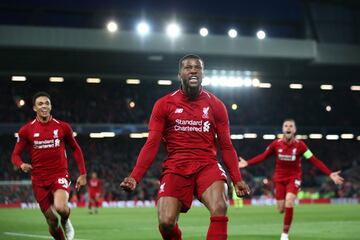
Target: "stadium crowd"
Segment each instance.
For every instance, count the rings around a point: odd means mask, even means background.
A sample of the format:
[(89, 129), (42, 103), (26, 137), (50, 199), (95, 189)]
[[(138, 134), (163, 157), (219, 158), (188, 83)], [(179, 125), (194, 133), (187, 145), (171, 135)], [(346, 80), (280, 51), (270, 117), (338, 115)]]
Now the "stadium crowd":
[[(0, 123), (23, 123), (33, 118), (31, 97), (36, 91), (43, 90), (49, 92), (53, 99), (54, 108), (53, 115), (60, 119), (64, 119), (71, 123), (146, 123), (149, 118), (152, 106), (157, 99), (177, 88), (176, 83), (171, 86), (158, 86), (150, 80), (139, 85), (127, 85), (122, 81), (110, 81), (99, 84), (87, 84), (82, 81), (71, 81), (57, 84), (44, 81), (35, 81), (30, 84), (24, 83), (0, 82), (0, 109), (8, 113), (0, 115)], [(303, 90), (289, 89), (288, 84), (278, 84), (269, 89), (262, 89), (250, 87), (234, 88), (214, 88), (209, 85), (208, 89), (225, 102), (228, 109), (231, 125), (250, 126), (278, 126), (283, 119), (289, 116), (296, 119), (298, 126), (326, 127), (324, 126), (356, 127), (360, 121), (360, 115), (353, 114), (353, 109), (359, 109), (360, 105), (359, 92), (350, 91), (349, 86), (335, 86), (333, 91), (322, 91), (318, 85), (305, 86)], [(25, 100), (25, 105), (18, 108), (20, 99)], [(232, 111), (231, 107), (233, 103), (237, 104), (237, 109)], [(133, 108), (129, 107), (131, 100), (136, 104)], [(331, 106), (331, 111), (326, 111), (327, 106)], [(151, 88), (151, 95), (147, 92)]]

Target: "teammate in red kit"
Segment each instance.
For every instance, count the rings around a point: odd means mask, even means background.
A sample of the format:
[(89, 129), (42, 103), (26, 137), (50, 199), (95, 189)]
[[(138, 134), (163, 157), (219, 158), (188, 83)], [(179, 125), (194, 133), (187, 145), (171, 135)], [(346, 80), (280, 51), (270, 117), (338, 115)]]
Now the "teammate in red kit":
[(100, 199), (102, 192), (102, 184), (103, 186), (102, 180), (97, 177), (97, 173), (96, 172), (92, 172), (91, 177), (88, 182), (88, 186), (89, 202), (88, 209), (89, 207), (89, 214), (95, 213), (96, 215), (98, 212), (98, 208), (100, 203)]
[(276, 159), (275, 171), (273, 178), (275, 185), (275, 196), (277, 204), (277, 207), (280, 213), (285, 213), (284, 219), (283, 232), (281, 236), (281, 240), (288, 240), (288, 233), (291, 225), (293, 214), (293, 209), (296, 198), (301, 185), (301, 177), (302, 173), (301, 168), (301, 158), (303, 157), (309, 161), (325, 174), (331, 178), (335, 184), (342, 184), (344, 180), (340, 175), (340, 171), (332, 172), (323, 162), (316, 158), (303, 141), (295, 139), (296, 128), (294, 119), (286, 119), (283, 123), (282, 129), (283, 133), (283, 138), (274, 140), (266, 149), (264, 152), (247, 161), (240, 157), (239, 167), (242, 168), (262, 162), (271, 155), (275, 153)]
[[(36, 118), (22, 127), (18, 133), (18, 139), (12, 154), (12, 163), (25, 172), (31, 172), (32, 185), (35, 198), (39, 204), (48, 224), (50, 234), (57, 240), (70, 240), (74, 239), (75, 232), (69, 218), (70, 213), (70, 209), (67, 204), (70, 190), (70, 178), (68, 172), (68, 166), (65, 148), (65, 142), (69, 144), (73, 152), (73, 155), (77, 163), (80, 175), (77, 179), (75, 186), (78, 191), (81, 186), (86, 185), (86, 172), (83, 155), (81, 149), (73, 136), (73, 131), (68, 123), (56, 119), (51, 116), (52, 105), (49, 94), (42, 92), (37, 92), (33, 98), (33, 109), (36, 113)], [(30, 153), (31, 163), (24, 163), (20, 156), (26, 147)], [(58, 224), (57, 212), (61, 218), (61, 225)]]
[(177, 223), (180, 212), (186, 212), (190, 209), (194, 194), (210, 211), (210, 224), (207, 235), (208, 240), (220, 240), (227, 239), (227, 194), (226, 175), (216, 158), (216, 135), (221, 151), (223, 160), (229, 172), (239, 197), (251, 193), (248, 187), (242, 179), (238, 168), (237, 155), (231, 143), (228, 116), (224, 104), (215, 96), (202, 88), (203, 70), (204, 65), (202, 59), (195, 55), (186, 55), (180, 60), (178, 77), (181, 81), (181, 88), (159, 99), (153, 109), (149, 124), (149, 136), (139, 155), (135, 166), (130, 176), (125, 178), (120, 186), (127, 191), (133, 191), (144, 175), (156, 156), (161, 140), (164, 142), (167, 153), (167, 158), (163, 163), (163, 170), (160, 180), (160, 186), (157, 199), (159, 229), (163, 239), (170, 240), (176, 240), (181, 239), (181, 232)]

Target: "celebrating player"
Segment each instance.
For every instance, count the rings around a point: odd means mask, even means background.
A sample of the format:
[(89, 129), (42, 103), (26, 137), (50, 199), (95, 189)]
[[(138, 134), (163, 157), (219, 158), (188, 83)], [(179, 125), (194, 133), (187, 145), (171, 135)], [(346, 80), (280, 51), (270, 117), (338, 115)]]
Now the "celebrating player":
[[(65, 142), (69, 144), (73, 152), (73, 155), (77, 163), (80, 174), (76, 182), (75, 187), (78, 191), (81, 186), (86, 185), (86, 172), (83, 155), (81, 149), (73, 136), (73, 131), (68, 123), (56, 119), (51, 116), (52, 105), (49, 94), (42, 92), (37, 92), (33, 98), (33, 109), (36, 113), (36, 118), (22, 127), (18, 133), (18, 139), (12, 154), (12, 163), (24, 172), (31, 172), (32, 186), (35, 197), (48, 224), (50, 234), (57, 240), (70, 240), (74, 239), (75, 232), (69, 218), (70, 213), (70, 209), (67, 204), (70, 190), (70, 178), (68, 172), (68, 166), (65, 148)], [(26, 146), (28, 148), (31, 160), (31, 163), (22, 162), (21, 155)], [(59, 214), (61, 218), (61, 227), (58, 223), (58, 218), (55, 213)]]
[(139, 155), (135, 166), (130, 176), (125, 178), (120, 186), (127, 191), (133, 191), (153, 161), (157, 153), (161, 140), (165, 143), (167, 158), (163, 163), (163, 170), (160, 180), (160, 186), (157, 199), (159, 229), (163, 239), (172, 240), (181, 239), (181, 232), (177, 223), (180, 212), (186, 212), (190, 209), (194, 194), (210, 211), (210, 224), (207, 235), (208, 240), (220, 240), (227, 239), (227, 195), (226, 174), (216, 159), (216, 145), (215, 140), (217, 136), (223, 160), (229, 172), (238, 196), (244, 196), (250, 193), (248, 186), (242, 181), (237, 161), (237, 156), (231, 143), (228, 116), (224, 104), (215, 96), (202, 88), (203, 71), (203, 60), (197, 55), (186, 55), (179, 62), (179, 71), (178, 76), (181, 82), (181, 88), (159, 99), (153, 109), (149, 124), (149, 136)]
[(98, 208), (100, 204), (100, 199), (102, 192), (102, 184), (103, 186), (101, 179), (98, 178), (96, 172), (92, 172), (91, 177), (88, 182), (88, 186), (89, 202), (88, 206), (89, 210), (89, 214), (95, 213), (96, 215), (98, 212)]
[(286, 119), (283, 123), (282, 129), (284, 138), (275, 140), (268, 146), (264, 152), (247, 161), (240, 157), (239, 167), (243, 168), (249, 165), (253, 165), (262, 162), (272, 154), (276, 154), (276, 160), (275, 171), (273, 179), (275, 184), (275, 194), (277, 206), (280, 213), (285, 213), (284, 218), (283, 232), (281, 235), (281, 240), (288, 240), (288, 233), (291, 225), (293, 214), (294, 203), (301, 185), (301, 177), (302, 173), (301, 168), (301, 160), (302, 156), (309, 161), (325, 174), (331, 178), (335, 184), (342, 184), (344, 180), (340, 175), (340, 171), (335, 172), (331, 172), (327, 166), (323, 162), (316, 158), (303, 141), (295, 139), (296, 128), (294, 119)]

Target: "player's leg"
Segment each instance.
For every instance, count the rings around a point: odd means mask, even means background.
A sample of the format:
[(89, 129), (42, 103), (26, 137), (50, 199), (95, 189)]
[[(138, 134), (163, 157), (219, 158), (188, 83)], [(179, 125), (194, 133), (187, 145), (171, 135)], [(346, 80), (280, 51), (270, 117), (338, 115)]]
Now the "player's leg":
[(177, 223), (180, 212), (187, 212), (190, 208), (192, 203), (195, 184), (195, 177), (184, 177), (180, 175), (176, 174), (169, 173), (165, 173), (161, 176), (160, 183), (160, 187), (158, 192), (157, 201), (158, 215), (159, 225), (159, 229), (163, 238), (167, 240), (181, 240), (181, 232)]
[(71, 222), (69, 218), (71, 209), (68, 206), (69, 192), (63, 189), (58, 189), (53, 193), (54, 197), (54, 207), (57, 213), (60, 215), (61, 219), (61, 223), (64, 229), (67, 239), (70, 240), (74, 239), (75, 232)]
[(55, 213), (55, 211), (51, 206), (44, 212), (43, 213), (46, 219), (47, 223), (49, 227), (49, 231), (52, 236), (53, 236), (55, 240), (66, 240), (65, 235), (62, 228), (61, 228), (59, 224), (59, 220)]
[(285, 185), (282, 181), (280, 182), (275, 182), (275, 193), (276, 205), (279, 213), (281, 214), (285, 212), (285, 206), (286, 188), (286, 183)]
[(92, 209), (94, 205), (95, 200), (94, 199), (92, 195), (89, 195), (89, 200), (88, 204), (89, 214), (90, 214), (94, 213), (92, 211)]
[(285, 207), (285, 211), (283, 227), (283, 233), (281, 239), (282, 240), (288, 240), (288, 235), (292, 222), (294, 211), (295, 201), (297, 197), (297, 194), (300, 189), (300, 180), (296, 179), (290, 179), (286, 186), (286, 192)]
[(197, 189), (197, 196), (200, 200), (208, 209), (210, 213), (210, 223), (207, 235), (207, 240), (220, 240), (227, 239), (227, 225), (228, 219), (226, 215), (228, 206), (227, 201), (227, 191), (226, 176), (225, 172), (220, 165), (216, 163), (209, 165), (203, 169), (199, 172), (196, 179)]
[(61, 240), (65, 239), (65, 235), (62, 229), (59, 224), (59, 220), (52, 207), (53, 200), (53, 196), (51, 192), (50, 187), (46, 186), (40, 186), (33, 182), (32, 185), (34, 195), (46, 220), (48, 227), (49, 232), (54, 239), (57, 240)]
[(100, 193), (96, 193), (95, 202), (95, 214), (99, 213), (98, 212), (98, 210), (100, 203)]
[(179, 228), (177, 223), (178, 219), (182, 206), (182, 204), (177, 198), (164, 196), (159, 198), (157, 203), (158, 215), (159, 226), (159, 230), (164, 240), (180, 240), (181, 238), (181, 232)]
[(207, 207), (210, 213), (210, 224), (207, 235), (207, 240), (223, 240), (227, 239), (227, 225), (228, 219), (226, 215), (228, 206), (227, 201), (227, 186), (224, 181), (220, 180), (215, 182), (206, 189), (201, 198), (201, 202)]

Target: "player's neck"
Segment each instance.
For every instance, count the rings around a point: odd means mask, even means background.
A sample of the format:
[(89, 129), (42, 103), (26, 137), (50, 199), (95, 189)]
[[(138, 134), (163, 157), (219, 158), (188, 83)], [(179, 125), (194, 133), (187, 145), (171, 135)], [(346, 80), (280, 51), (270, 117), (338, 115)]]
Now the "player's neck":
[(50, 121), (51, 117), (51, 116), (44, 117), (38, 116), (37, 117), (38, 121), (42, 123), (46, 123)]
[(294, 141), (294, 137), (289, 138), (285, 138), (284, 136), (283, 140), (285, 143), (290, 144)]
[(201, 87), (200, 86), (196, 88), (194, 87), (186, 87), (183, 85), (181, 85), (181, 88), (182, 90), (185, 94), (190, 100), (193, 100), (199, 96), (201, 89)]

